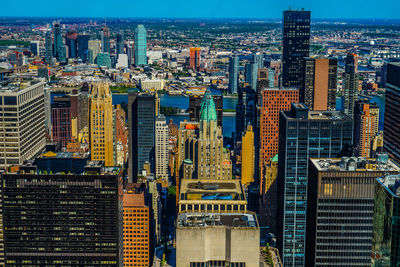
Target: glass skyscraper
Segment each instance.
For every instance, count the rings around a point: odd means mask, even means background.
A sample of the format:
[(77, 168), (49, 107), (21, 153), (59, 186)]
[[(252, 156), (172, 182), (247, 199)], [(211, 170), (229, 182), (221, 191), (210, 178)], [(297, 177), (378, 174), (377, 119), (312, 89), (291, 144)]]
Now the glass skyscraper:
[(283, 38), (282, 61), (282, 85), (285, 87), (291, 87), (300, 88), (303, 78), (303, 58), (309, 56), (310, 44), (310, 22), (311, 12), (302, 10), (288, 10), (283, 12)]
[(118, 33), (117, 36), (117, 47), (116, 45), (117, 54), (125, 54), (124, 47), (124, 37), (123, 33)]
[(53, 55), (52, 46), (52, 38), (51, 33), (49, 30), (46, 34), (45, 39), (45, 63), (47, 64), (51, 64), (52, 62)]
[(62, 37), (60, 23), (59, 25), (58, 23), (54, 25), (54, 30), (53, 28), (54, 33), (54, 37), (53, 54), (59, 62), (65, 62), (66, 60), (66, 48), (64, 44), (63, 43)]
[(101, 33), (101, 38), (102, 52), (105, 52), (110, 53), (110, 32), (109, 28), (105, 26), (102, 30)]
[(278, 185), (278, 211), (277, 215), (278, 243), (278, 247), (280, 251), (284, 266), (305, 266), (305, 244), (308, 168), (310, 158), (335, 158), (341, 156), (341, 153), (351, 147), (352, 141), (352, 119), (344, 113), (337, 111), (310, 111), (304, 104), (292, 103), (292, 107), (291, 111), (283, 111), (280, 113), (279, 126), (279, 146)]
[(77, 52), (78, 58), (82, 59), (84, 61), (88, 60), (87, 59), (88, 48), (88, 44), (90, 37), (89, 35), (85, 34), (79, 34), (77, 38), (78, 47), (78, 51)]
[(347, 114), (353, 118), (354, 108), (354, 104), (356, 99), (356, 95), (358, 91), (358, 77), (357, 56), (354, 54), (348, 54), (346, 58), (346, 62), (345, 71), (343, 74), (343, 91), (344, 103), (343, 108), (344, 106), (343, 112)]
[(135, 60), (134, 64), (137, 66), (142, 65), (146, 65), (147, 63), (147, 51), (146, 30), (142, 24), (138, 25), (135, 31), (134, 50), (135, 50), (134, 57), (135, 55)]
[(239, 60), (238, 56), (233, 56), (229, 58), (229, 90), (231, 94), (237, 94), (238, 87), (239, 71)]

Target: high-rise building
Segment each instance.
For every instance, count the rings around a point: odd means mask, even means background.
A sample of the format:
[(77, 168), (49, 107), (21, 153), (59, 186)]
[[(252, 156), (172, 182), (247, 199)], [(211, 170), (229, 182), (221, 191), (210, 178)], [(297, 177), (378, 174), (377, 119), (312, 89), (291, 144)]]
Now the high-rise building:
[(190, 63), (189, 61), (190, 68), (195, 69), (197, 70), (200, 66), (200, 60), (201, 60), (200, 56), (201, 48), (197, 47), (191, 47), (190, 50), (190, 59), (189, 57)]
[(73, 31), (71, 31), (67, 33), (65, 38), (66, 42), (66, 45), (68, 49), (68, 58), (77, 58), (78, 48), (78, 44), (77, 40), (78, 36), (77, 32)]
[(376, 178), (375, 190), (373, 222), (372, 257), (372, 267), (388, 266), (393, 267), (400, 265), (400, 183), (400, 175), (386, 175), (377, 179)]
[(116, 50), (117, 54), (125, 54), (124, 47), (124, 37), (123, 33), (118, 33), (117, 36)]
[[(39, 174), (30, 169), (26, 172), (22, 171), (22, 165), (20, 173), (8, 173), (2, 174), (1, 192), (2, 206), (1, 212), (0, 239), (4, 249), (5, 266), (22, 266), (26, 265), (37, 266), (45, 265), (80, 266), (94, 266), (99, 265), (122, 266), (122, 194), (122, 170), (104, 170), (102, 166), (92, 163), (85, 168), (86, 175), (81, 175), (57, 173), (53, 170), (52, 174)], [(28, 168), (32, 168), (31, 164)]]
[(278, 181), (278, 207), (277, 218), (278, 226), (277, 245), (282, 254), (282, 258), (284, 266), (305, 266), (306, 233), (307, 189), (308, 172), (309, 158), (335, 158), (340, 156), (347, 147), (351, 147), (353, 134), (352, 119), (344, 113), (337, 111), (309, 111), (305, 105), (300, 103), (293, 103), (291, 111), (282, 111), (280, 114), (279, 126)]
[(253, 54), (253, 62), (257, 65), (257, 69), (264, 68), (264, 55), (259, 53), (255, 54)]
[(246, 130), (242, 138), (241, 162), (241, 180), (242, 184), (247, 186), (252, 182), (254, 182), (255, 160), (254, 134), (253, 129), (251, 125), (248, 125)]
[(311, 110), (336, 110), (336, 100), (337, 78), (337, 58), (304, 58), (304, 82), (300, 88), (300, 94), (299, 101), (305, 104)]
[(65, 62), (66, 60), (66, 48), (63, 42), (61, 31), (61, 28), (59, 23), (55, 23), (53, 29), (54, 39), (53, 50), (53, 54), (59, 62)]
[(374, 138), (378, 132), (377, 124), (379, 120), (379, 113), (377, 114), (371, 110), (369, 102), (360, 100), (355, 103), (354, 116), (354, 153), (356, 156), (367, 157), (371, 157), (372, 147)]
[(345, 72), (343, 74), (343, 112), (352, 117), (354, 113), (354, 104), (356, 100), (358, 92), (358, 70), (357, 55), (349, 53), (346, 58)]
[(376, 178), (386, 174), (394, 174), (399, 172), (400, 168), (389, 161), (382, 161), (378, 159), (370, 159), (351, 157), (333, 159), (324, 159), (316, 158), (310, 159), (310, 164), (308, 181), (306, 243), (306, 262), (304, 266), (313, 266), (317, 267), (328, 266), (371, 266), (371, 252), (373, 233), (374, 189), (376, 182)]
[(304, 58), (309, 56), (310, 44), (310, 22), (311, 12), (309, 11), (288, 10), (283, 12), (283, 32), (282, 55), (282, 85), (285, 87), (294, 87), (299, 89), (302, 85), (304, 72), (303, 63)]
[(129, 181), (136, 181), (138, 176), (142, 174), (146, 162), (150, 164), (152, 173), (154, 173), (155, 163), (155, 98), (153, 94), (130, 92), (128, 96), (128, 134), (129, 142), (128, 140), (129, 150)]
[(34, 54), (32, 55), (39, 56), (40, 54), (40, 42), (38, 41), (31, 41), (30, 46), (30, 51)]
[(80, 34), (77, 36), (77, 40), (78, 48), (77, 55), (81, 60), (86, 61), (88, 57), (87, 57), (89, 46), (88, 44), (90, 39), (90, 36), (86, 34)]
[(400, 163), (400, 121), (399, 111), (400, 109), (400, 63), (387, 63), (387, 78), (386, 85), (387, 85), (385, 97), (384, 127), (384, 148), (390, 155), (395, 160)]
[(156, 119), (155, 132), (155, 174), (156, 179), (161, 178), (168, 183), (168, 162), (169, 158), (168, 139), (168, 125), (166, 124), (166, 120), (164, 115), (160, 114)]
[(111, 63), (111, 59), (110, 54), (106, 52), (102, 52), (97, 55), (97, 60), (96, 60), (98, 67), (104, 67), (111, 68), (112, 64)]
[(256, 63), (247, 63), (245, 66), (245, 81), (250, 85), (253, 90), (256, 90), (257, 82), (258, 68), (258, 64)]
[(134, 50), (134, 55), (135, 61), (134, 63), (136, 66), (145, 65), (147, 64), (147, 34), (146, 30), (142, 24), (140, 24), (136, 27), (135, 31)]
[(106, 166), (114, 166), (114, 156), (113, 123), (113, 110), (111, 92), (107, 83), (94, 83), (93, 82), (89, 99), (89, 134), (91, 157), (92, 161), (104, 161)]
[(103, 53), (110, 53), (110, 31), (108, 27), (106, 26), (102, 29), (101, 34), (101, 48)]
[(51, 110), (52, 132), (52, 139), (56, 142), (60, 142), (62, 148), (66, 147), (67, 143), (71, 141), (72, 134), (71, 117), (71, 99), (67, 96), (54, 96), (51, 105)]
[[(203, 95), (203, 98), (197, 95), (191, 95), (189, 98), (189, 115), (190, 121), (197, 121), (197, 123), (200, 119), (201, 104), (204, 97)], [(213, 94), (215, 95), (212, 95), (216, 110), (217, 114), (217, 118), (218, 126), (222, 127), (223, 117), (223, 96), (219, 94), (217, 95)]]
[(228, 87), (231, 94), (237, 94), (239, 82), (239, 57), (237, 56), (233, 56), (229, 58), (229, 83)]
[(88, 56), (88, 61), (92, 64), (96, 63), (97, 59), (97, 56), (100, 52), (101, 54), (101, 41), (99, 40), (89, 40), (88, 43), (88, 52), (91, 51), (90, 57), (89, 58), (89, 53)]
[(129, 183), (123, 195), (123, 242), (124, 262), (123, 266), (140, 266), (145, 267), (150, 266), (150, 208), (146, 201), (145, 188), (145, 184), (135, 184)]
[(259, 215), (260, 213), (260, 224), (269, 226), (273, 232), (276, 232), (276, 226), (277, 224), (276, 217), (278, 202), (277, 190), (278, 162), (278, 155), (276, 155), (270, 159), (268, 163), (263, 166), (263, 172), (261, 177), (260, 192), (261, 197)]
[(53, 57), (52, 44), (53, 46), (51, 33), (49, 30), (46, 34), (45, 39), (45, 60), (44, 60), (46, 64), (51, 64), (52, 62)]
[(26, 81), (12, 84), (2, 84), (0, 87), (0, 105), (2, 117), (2, 127), (0, 127), (0, 170), (3, 170), (9, 166), (22, 164), (25, 160), (29, 160), (41, 151), (45, 147), (46, 143), (45, 131), (44, 82), (34, 81)]

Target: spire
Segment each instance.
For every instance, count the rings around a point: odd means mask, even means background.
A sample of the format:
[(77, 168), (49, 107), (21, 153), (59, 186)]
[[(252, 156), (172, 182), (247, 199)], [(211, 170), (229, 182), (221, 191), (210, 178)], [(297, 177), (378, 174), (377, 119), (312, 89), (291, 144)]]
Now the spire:
[(208, 88), (204, 96), (201, 104), (200, 115), (200, 120), (211, 121), (216, 121), (217, 119), (217, 115), (214, 101), (210, 90)]

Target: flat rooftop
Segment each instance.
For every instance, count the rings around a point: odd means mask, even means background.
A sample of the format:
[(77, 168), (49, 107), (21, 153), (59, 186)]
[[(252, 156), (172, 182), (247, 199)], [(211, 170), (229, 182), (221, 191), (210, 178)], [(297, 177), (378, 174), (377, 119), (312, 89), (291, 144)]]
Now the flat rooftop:
[(24, 79), (23, 80), (17, 81), (8, 81), (0, 83), (0, 94), (5, 93), (16, 93), (28, 88), (34, 85), (41, 83), (41, 81), (40, 80)]
[(77, 152), (58, 152), (46, 151), (48, 152), (44, 153), (37, 157), (37, 158), (42, 159), (49, 158), (47, 159), (54, 158), (60, 159), (76, 158), (80, 158), (85, 159), (89, 157), (89, 153), (87, 152), (83, 153)]
[(313, 165), (320, 171), (382, 171), (400, 171), (400, 167), (388, 158), (383, 155), (378, 157), (378, 159), (373, 158), (353, 157), (334, 158), (314, 159), (310, 159)]
[(386, 190), (390, 192), (394, 197), (400, 198), (400, 174), (396, 175), (389, 175), (379, 178), (377, 178), (377, 181), (384, 186)]
[(239, 180), (198, 180), (184, 179), (181, 181), (180, 196), (180, 200), (245, 200), (243, 190)]
[(177, 227), (211, 227), (216, 226), (237, 227), (243, 227), (258, 228), (259, 226), (255, 214), (247, 212), (248, 213), (200, 213), (194, 212), (192, 213), (182, 213), (178, 215), (177, 222)]

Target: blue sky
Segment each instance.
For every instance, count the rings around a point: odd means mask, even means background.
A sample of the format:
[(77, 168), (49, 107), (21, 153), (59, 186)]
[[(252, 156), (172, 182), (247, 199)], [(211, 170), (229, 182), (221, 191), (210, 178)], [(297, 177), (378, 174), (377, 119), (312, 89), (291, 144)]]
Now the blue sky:
[(135, 17), (139, 18), (146, 17), (201, 18), (281, 18), (282, 11), (289, 7), (296, 8), (303, 7), (307, 10), (312, 10), (312, 18), (355, 18), (400, 19), (400, 0), (189, 0), (73, 0), (0, 0), (0, 16), (21, 16), (88, 17)]

